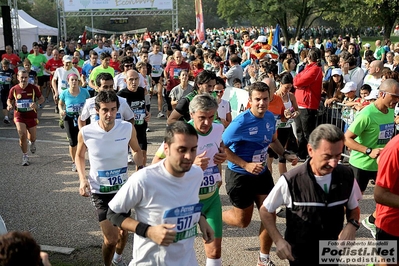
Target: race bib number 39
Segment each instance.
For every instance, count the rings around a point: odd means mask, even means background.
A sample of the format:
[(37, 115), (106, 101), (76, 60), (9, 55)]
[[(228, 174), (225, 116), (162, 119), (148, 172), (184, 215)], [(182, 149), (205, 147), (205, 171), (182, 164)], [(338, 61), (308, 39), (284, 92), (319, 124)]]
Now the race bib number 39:
[(116, 169), (112, 170), (98, 171), (98, 176), (100, 180), (100, 192), (105, 193), (109, 192), (118, 191), (126, 181), (127, 179), (127, 167), (123, 167), (125, 168)]
[(163, 223), (170, 224), (176, 224), (175, 230), (177, 231), (174, 241), (175, 242), (197, 236), (197, 224), (199, 221), (203, 204), (198, 203), (196, 204), (183, 206), (164, 211), (163, 219)]
[(217, 182), (221, 181), (221, 177), (219, 169), (215, 164), (215, 166), (205, 169), (204, 174), (203, 181), (202, 181), (199, 194), (202, 195), (213, 193), (216, 190), (217, 186)]

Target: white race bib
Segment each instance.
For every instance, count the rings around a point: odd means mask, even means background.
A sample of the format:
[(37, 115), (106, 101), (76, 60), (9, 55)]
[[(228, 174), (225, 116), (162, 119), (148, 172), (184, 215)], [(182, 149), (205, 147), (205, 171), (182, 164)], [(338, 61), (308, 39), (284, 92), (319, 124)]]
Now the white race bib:
[(100, 192), (103, 193), (118, 191), (127, 180), (127, 167), (116, 169), (110, 170), (98, 171), (98, 177), (100, 181)]
[(197, 225), (199, 221), (203, 204), (199, 203), (196, 204), (183, 206), (164, 211), (164, 213), (162, 222), (166, 224), (176, 224), (175, 229), (177, 233), (175, 237), (174, 242), (175, 242), (197, 236)]

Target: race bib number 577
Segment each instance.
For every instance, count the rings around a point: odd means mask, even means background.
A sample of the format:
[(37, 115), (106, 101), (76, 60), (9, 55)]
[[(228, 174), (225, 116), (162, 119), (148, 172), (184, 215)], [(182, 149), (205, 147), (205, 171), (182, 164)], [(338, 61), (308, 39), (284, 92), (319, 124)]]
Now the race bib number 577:
[(203, 204), (199, 203), (198, 204), (188, 205), (175, 208), (165, 211), (163, 217), (163, 223), (170, 224), (177, 224), (175, 229), (177, 232), (174, 242), (175, 242), (197, 236), (197, 224), (199, 221)]

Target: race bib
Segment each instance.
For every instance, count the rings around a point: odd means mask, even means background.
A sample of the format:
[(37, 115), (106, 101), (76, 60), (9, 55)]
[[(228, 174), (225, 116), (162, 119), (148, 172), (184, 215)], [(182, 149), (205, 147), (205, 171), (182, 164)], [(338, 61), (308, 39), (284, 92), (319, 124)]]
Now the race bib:
[(81, 104), (71, 104), (66, 107), (66, 111), (68, 115), (71, 115), (80, 114), (80, 113), (82, 109), (84, 104), (83, 103)]
[(159, 65), (154, 65), (152, 69), (152, 74), (161, 74), (163, 70), (161, 66)]
[(20, 112), (25, 112), (33, 110), (30, 106), (31, 103), (33, 103), (33, 100), (31, 99), (19, 99), (16, 101), (17, 109)]
[(199, 193), (200, 197), (200, 199), (204, 199), (209, 197), (201, 197), (201, 195), (205, 195), (210, 194), (209, 196), (214, 195), (212, 194), (216, 191), (218, 182), (221, 181), (221, 177), (219, 169), (215, 164), (215, 166), (209, 167), (204, 171), (203, 181), (202, 181)]
[(66, 81), (64, 80), (62, 80), (61, 83), (61, 90), (63, 90), (67, 89), (68, 85)]
[(125, 168), (114, 169), (112, 170), (98, 171), (98, 177), (100, 181), (100, 192), (103, 193), (118, 191), (126, 181), (127, 179), (127, 167), (123, 167)]
[(5, 84), (5, 77), (1, 76), (0, 77), (0, 84)]
[(387, 144), (392, 137), (394, 132), (394, 125), (393, 123), (391, 124), (385, 124), (378, 126), (380, 127), (380, 131), (377, 143), (378, 145), (383, 144)]
[(267, 151), (268, 147), (266, 147), (260, 150), (257, 150), (253, 153), (252, 162), (257, 163), (264, 163), (266, 159)]
[(196, 204), (183, 206), (164, 211), (164, 213), (162, 222), (166, 224), (176, 224), (175, 229), (177, 233), (173, 242), (177, 242), (181, 240), (186, 239), (197, 236), (197, 225), (199, 221), (203, 204), (198, 203)]
[(174, 68), (173, 75), (174, 80), (175, 79), (179, 79), (180, 71), (181, 73), (182, 69), (177, 69), (179, 68), (175, 69)]
[(39, 66), (34, 66), (32, 65), (31, 69), (37, 73), (41, 71), (41, 67)]
[(30, 76), (28, 80), (29, 84), (34, 84), (35, 83), (35, 79), (31, 77)]
[(7, 76), (3, 77), (2, 76), (3, 82), (3, 84), (9, 84), (7, 85), (11, 84), (11, 79), (12, 81), (11, 77)]
[(145, 109), (137, 109), (133, 110), (135, 122), (136, 125), (142, 125), (144, 122), (144, 118), (145, 120), (146, 113)]

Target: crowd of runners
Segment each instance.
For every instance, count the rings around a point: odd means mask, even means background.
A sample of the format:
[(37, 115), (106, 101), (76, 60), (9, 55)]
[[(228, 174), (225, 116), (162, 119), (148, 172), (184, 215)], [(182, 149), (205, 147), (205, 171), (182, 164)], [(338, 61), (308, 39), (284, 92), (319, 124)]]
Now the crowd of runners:
[[(36, 128), (40, 126), (37, 113), (46, 105), (54, 104), (54, 112), (59, 115), (59, 126), (65, 130), (69, 143), (71, 170), (79, 175), (79, 195), (93, 199), (103, 236), (102, 257), (105, 265), (126, 265), (122, 257), (129, 231), (134, 232), (133, 259), (129, 265), (197, 265), (197, 260), (193, 246), (198, 226), (203, 235), (207, 266), (222, 265), (222, 224), (243, 228), (251, 223), (254, 206), (259, 210), (262, 221), (259, 231), (260, 250), (257, 265), (275, 265), (270, 256), (272, 243), (276, 243), (276, 253), (280, 259), (288, 259), (291, 265), (319, 265), (319, 240), (353, 240), (362, 223), (377, 240), (398, 240), (399, 234), (396, 224), (399, 219), (396, 178), (398, 148), (395, 139), (396, 106), (399, 101), (399, 45), (388, 40), (376, 40), (374, 51), (357, 36), (314, 37), (293, 39), (287, 44), (281, 39), (278, 45), (272, 45), (270, 34), (252, 29), (223, 32), (208, 30), (206, 41), (198, 42), (193, 31), (154, 33), (147, 32), (139, 36), (123, 35), (51, 44), (44, 41), (34, 42), (30, 52), (25, 44), (17, 55), (9, 45), (1, 61), (0, 81), (4, 125), (15, 125), (18, 133), (23, 166), (30, 166), (29, 152), (36, 153)], [(147, 136), (153, 119), (165, 119), (166, 127), (164, 139), (156, 154), (147, 154)], [(360, 211), (358, 204), (370, 181), (375, 185), (376, 211), (360, 223)], [(249, 95), (246, 109), (233, 118), (229, 99), (223, 96), (226, 90), (243, 90)], [(223, 177), (232, 208), (222, 213), (219, 191)], [(285, 215), (287, 221), (285, 237), (275, 227), (276, 215)], [(281, 179), (274, 185), (271, 166), (276, 158)], [(130, 162), (135, 162), (136, 172), (129, 177), (127, 169)], [(151, 115), (151, 98), (156, 98), (156, 114)], [(86, 171), (86, 153), (88, 153), (90, 171)], [(287, 161), (293, 166), (300, 164), (287, 172)], [(345, 156), (349, 158), (349, 165), (344, 165)], [(227, 161), (226, 170), (221, 167)]]

